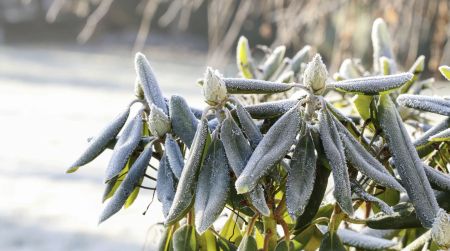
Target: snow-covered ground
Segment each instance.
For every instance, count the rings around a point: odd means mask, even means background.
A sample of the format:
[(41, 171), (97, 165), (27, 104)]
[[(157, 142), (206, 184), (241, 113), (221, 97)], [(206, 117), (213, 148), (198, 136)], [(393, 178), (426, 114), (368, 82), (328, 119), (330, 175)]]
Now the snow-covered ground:
[[(135, 75), (132, 55), (126, 48), (96, 48), (84, 49), (61, 47), (0, 46), (0, 250), (150, 250), (159, 232), (151, 226), (161, 220), (160, 205), (155, 200), (146, 216), (141, 215), (152, 198), (151, 192), (143, 191), (133, 206), (120, 212), (101, 225), (97, 225), (98, 217), (103, 207), (101, 200), (104, 186), (101, 178), (111, 152), (106, 152), (89, 165), (70, 175), (65, 174), (65, 170), (83, 149), (86, 145), (86, 138), (95, 134), (132, 99)], [(204, 58), (200, 55), (186, 55), (151, 48), (146, 54), (151, 60), (163, 90), (167, 95), (178, 93), (193, 101), (192, 105), (201, 107), (200, 90), (195, 83), (196, 79), (202, 76), (204, 69)]]

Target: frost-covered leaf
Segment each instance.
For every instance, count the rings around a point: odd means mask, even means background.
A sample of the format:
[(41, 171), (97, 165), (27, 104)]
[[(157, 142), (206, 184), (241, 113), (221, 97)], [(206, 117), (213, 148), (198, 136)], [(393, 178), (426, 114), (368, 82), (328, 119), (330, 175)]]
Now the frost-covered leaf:
[(198, 121), (194, 115), (189, 108), (188, 104), (182, 96), (173, 95), (170, 99), (169, 106), (169, 110), (172, 126), (172, 132), (176, 135), (190, 148), (198, 125)]
[(114, 140), (117, 135), (124, 125), (129, 115), (130, 110), (128, 106), (124, 111), (123, 111), (112, 121), (95, 137), (92, 140), (91, 139), (87, 148), (75, 162), (70, 166), (66, 172), (69, 173), (75, 172), (78, 168), (88, 163), (94, 159), (102, 153), (108, 146), (111, 140)]
[(352, 190), (359, 198), (367, 202), (371, 202), (376, 204), (381, 210), (383, 212), (387, 214), (393, 214), (394, 212), (392, 208), (382, 200), (366, 192), (364, 189), (354, 182), (351, 183)]
[(172, 240), (174, 251), (198, 251), (199, 249), (199, 244), (197, 238), (197, 234), (193, 225), (183, 225), (174, 232), (173, 236), (173, 240)]
[(341, 136), (344, 146), (345, 151), (345, 155), (351, 164), (359, 171), (379, 184), (396, 190), (401, 192), (405, 191), (403, 187), (398, 182), (375, 157), (372, 156), (351, 134), (340, 122), (334, 119), (335, 124)]
[(295, 105), (299, 102), (295, 99), (286, 99), (284, 100), (275, 101), (260, 103), (261, 104), (249, 105), (245, 106), (245, 108), (252, 118), (259, 119), (273, 118), (276, 117), (280, 116), (288, 111)]
[(431, 236), (436, 243), (440, 246), (440, 248), (450, 249), (450, 216), (445, 210), (441, 209), (440, 209), (437, 214), (436, 218), (434, 221), (431, 231)]
[(419, 56), (409, 70), (410, 73), (414, 74), (413, 78), (409, 81), (403, 86), (401, 87), (400, 92), (402, 94), (407, 93), (410, 89), (411, 87), (419, 77), (419, 76), (423, 71), (425, 67), (425, 56), (421, 55), (422, 56)]
[(316, 54), (313, 58), (307, 65), (303, 75), (303, 82), (305, 86), (312, 90), (315, 95), (321, 95), (325, 91), (326, 87), (326, 83), (328, 76), (328, 72), (326, 67), (322, 60), (320, 54)]
[(450, 81), (450, 67), (446, 65), (442, 65), (444, 66), (440, 66), (439, 69), (439, 70), (444, 77), (448, 80)]
[(141, 53), (137, 53), (135, 57), (135, 67), (137, 75), (145, 96), (145, 98), (149, 106), (153, 104), (163, 110), (164, 114), (168, 114), (168, 111), (166, 103), (153, 70), (145, 56)]
[[(373, 23), (371, 36), (373, 48), (373, 64), (375, 72), (380, 72), (381, 67), (379, 65), (379, 60), (382, 56), (390, 59), (394, 59), (393, 55), (390, 36), (386, 24), (382, 18), (377, 18)], [(392, 69), (393, 73), (397, 69)]]
[(169, 133), (166, 136), (164, 147), (165, 145), (165, 153), (167, 156), (168, 161), (171, 169), (176, 178), (179, 179), (181, 175), (183, 169), (184, 163), (184, 158), (178, 144)]
[(182, 172), (177, 187), (173, 202), (165, 222), (166, 225), (171, 225), (185, 215), (190, 208), (192, 204), (196, 189), (197, 176), (202, 162), (204, 149), (209, 135), (207, 123), (207, 119), (202, 119), (200, 123), (197, 127), (197, 129), (189, 155)]
[(402, 184), (404, 187), (417, 212), (418, 217), (424, 227), (430, 227), (439, 208), (430, 185), (423, 169), (423, 164), (418, 155), (412, 143), (395, 106), (388, 94), (383, 94), (380, 97), (378, 106), (380, 125), (388, 142), (389, 149), (392, 155), (395, 166), (403, 182)]
[(353, 208), (351, 198), (351, 192), (349, 176), (346, 164), (344, 149), (341, 138), (335, 124), (324, 103), (319, 113), (319, 131), (326, 157), (327, 158), (332, 169), (333, 178), (335, 185), (333, 194), (342, 210), (349, 215), (353, 215)]
[(291, 60), (290, 63), (290, 69), (295, 73), (293, 74), (297, 74), (300, 72), (301, 66), (302, 63), (306, 63), (309, 57), (309, 54), (311, 50), (311, 46), (307, 45), (300, 50), (299, 50)]
[(275, 93), (284, 92), (289, 90), (294, 86), (287, 84), (254, 79), (232, 78), (223, 78), (226, 85), (227, 90), (229, 94), (271, 94)]
[[(433, 150), (435, 149), (428, 146), (432, 143), (430, 141), (429, 143), (429, 138), (434, 135), (445, 130), (450, 127), (450, 118), (446, 118), (441, 122), (431, 128), (413, 142), (414, 146), (416, 147), (417, 151), (421, 153), (419, 155), (423, 156), (421, 152), (425, 152), (425, 155)], [(427, 149), (430, 149), (430, 150), (427, 151)]]
[(159, 166), (157, 174), (156, 190), (157, 198), (161, 203), (164, 217), (166, 218), (173, 203), (176, 190), (176, 182), (174, 174), (171, 169), (167, 154), (163, 154), (159, 162)]
[(195, 212), (196, 230), (201, 234), (209, 228), (219, 216), (225, 206), (230, 186), (230, 179), (228, 163), (223, 146), (220, 140), (217, 137), (212, 140), (208, 150), (198, 178), (197, 189), (194, 206)]
[(356, 65), (355, 64), (352, 60), (347, 58), (342, 62), (340, 67), (339, 70), (339, 75), (343, 77), (345, 79), (349, 79), (361, 77)]
[(300, 128), (301, 116), (301, 111), (299, 105), (296, 105), (276, 121), (263, 138), (254, 151), (243, 171), (235, 183), (238, 193), (245, 193), (252, 190), (258, 182), (270, 169), (272, 167), (284, 157), (294, 143)]
[(316, 159), (314, 143), (309, 131), (307, 129), (300, 137), (299, 141), (295, 147), (289, 167), (286, 185), (286, 204), (290, 215), (294, 220), (298, 216), (302, 215), (308, 203), (313, 190), (316, 177)]
[(149, 143), (142, 152), (133, 164), (129, 170), (128, 173), (118, 189), (103, 211), (100, 217), (99, 223), (104, 221), (119, 211), (125, 203), (127, 199), (139, 183), (139, 182), (144, 175), (147, 168), (149, 162), (152, 156), (152, 143)]
[(450, 175), (446, 174), (443, 173), (425, 164), (423, 164), (424, 169), (427, 177), (432, 187), (436, 187), (440, 190), (442, 190), (450, 192)]
[(381, 76), (377, 76), (358, 78), (340, 81), (328, 84), (329, 87), (334, 88), (339, 91), (359, 94), (370, 95), (376, 95), (398, 88), (404, 84), (408, 81), (412, 79), (413, 74), (407, 72), (391, 75)]
[(431, 136), (429, 139), (429, 141), (433, 141), (437, 142), (444, 141), (449, 141), (450, 139), (450, 128), (448, 128), (436, 134)]
[(125, 125), (123, 130), (115, 146), (110, 160), (105, 173), (105, 182), (117, 176), (121, 171), (124, 167), (130, 156), (139, 144), (141, 137), (143, 125), (142, 116), (143, 109), (140, 109), (135, 117)]
[(275, 82), (284, 83), (292, 83), (294, 80), (295, 75), (293, 71), (284, 71), (275, 81)]
[[(225, 150), (229, 165), (237, 177), (240, 176), (253, 152), (253, 150), (244, 136), (241, 130), (236, 123), (232, 118), (233, 117), (228, 117), (223, 121), (221, 129), (220, 137), (222, 141)], [(249, 192), (249, 198), (254, 207), (263, 215), (268, 216), (270, 212), (265, 199), (263, 187), (261, 185), (257, 185), (253, 190)]]
[(241, 104), (237, 104), (236, 107), (236, 112), (240, 123), (244, 133), (247, 137), (253, 149), (258, 145), (261, 140), (262, 140), (263, 136), (259, 129), (255, 123), (252, 119), (250, 115), (244, 108)]
[(237, 65), (240, 71), (241, 75), (245, 78), (250, 79), (255, 78), (255, 68), (253, 62), (249, 45), (247, 38), (243, 36), (242, 35), (239, 39), (237, 46), (236, 57)]
[(267, 80), (269, 80), (280, 67), (282, 66), (283, 60), (285, 54), (286, 48), (285, 46), (277, 46), (273, 51), (261, 67), (263, 74), (262, 79)]
[(419, 95), (401, 94), (397, 99), (397, 103), (405, 107), (417, 109), (423, 111), (435, 113), (447, 116), (450, 116), (450, 100), (445, 98)]

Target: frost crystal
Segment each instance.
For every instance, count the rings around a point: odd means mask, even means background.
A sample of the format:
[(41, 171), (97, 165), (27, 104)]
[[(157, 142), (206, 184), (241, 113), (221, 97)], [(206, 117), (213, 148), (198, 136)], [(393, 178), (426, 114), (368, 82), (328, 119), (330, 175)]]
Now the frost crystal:
[(170, 129), (171, 125), (170, 120), (168, 117), (161, 109), (154, 105), (152, 105), (149, 117), (149, 119), (148, 123), (151, 134), (160, 138), (164, 136)]
[(450, 100), (444, 98), (428, 96), (418, 95), (403, 94), (398, 97), (397, 100), (398, 103), (403, 106), (420, 110), (439, 114), (447, 116), (450, 116)]
[(208, 67), (205, 74), (205, 78), (203, 88), (203, 95), (205, 99), (205, 102), (212, 106), (222, 103), (226, 100), (227, 96), (227, 89), (225, 83), (222, 79), (222, 78), (221, 74), (216, 70), (211, 69), (213, 68)]
[(321, 95), (325, 90), (326, 82), (328, 75), (328, 73), (326, 67), (323, 62), (321, 56), (317, 53), (312, 60), (312, 61), (308, 63), (304, 73), (303, 80), (305, 85), (311, 89), (314, 93), (314, 94)]
[(431, 235), (434, 241), (442, 248), (450, 248), (450, 215), (445, 212), (445, 210), (441, 209), (438, 212), (433, 224), (431, 232)]

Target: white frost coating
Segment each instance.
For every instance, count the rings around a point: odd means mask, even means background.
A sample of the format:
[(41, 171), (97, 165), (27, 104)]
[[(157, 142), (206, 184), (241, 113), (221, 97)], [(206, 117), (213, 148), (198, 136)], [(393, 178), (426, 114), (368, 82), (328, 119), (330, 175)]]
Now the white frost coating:
[(404, 84), (408, 81), (411, 80), (414, 75), (412, 73), (406, 72), (392, 75), (380, 76), (375, 76), (359, 78), (352, 79), (335, 82), (327, 85), (340, 91), (359, 94), (370, 95), (377, 95), (382, 92), (384, 92), (398, 88)]
[(255, 149), (258, 144), (262, 140), (263, 136), (259, 129), (255, 123), (252, 119), (250, 115), (244, 108), (241, 104), (237, 104), (236, 107), (236, 112), (240, 123), (244, 133), (247, 137), (253, 149)]
[(135, 57), (135, 66), (136, 72), (147, 102), (149, 106), (153, 104), (163, 110), (165, 114), (168, 114), (168, 109), (157, 80), (152, 68), (149, 63), (145, 56), (141, 53), (137, 53)]
[(450, 215), (445, 212), (445, 210), (441, 209), (438, 212), (433, 224), (431, 231), (431, 236), (436, 243), (441, 247), (439, 248), (446, 248), (444, 249), (450, 248)]
[(166, 134), (165, 147), (165, 154), (167, 155), (168, 161), (172, 171), (177, 179), (179, 179), (181, 175), (183, 169), (184, 163), (184, 159), (182, 153), (178, 144), (177, 143), (170, 134)]
[[(381, 68), (379, 64), (379, 59), (383, 56), (390, 59), (394, 59), (392, 49), (390, 36), (386, 24), (382, 18), (377, 18), (373, 23), (371, 36), (374, 54), (373, 52), (373, 64), (375, 72), (380, 72)], [(395, 67), (392, 72), (396, 71)]]
[(109, 142), (115, 138), (124, 125), (129, 115), (130, 110), (128, 106), (123, 112), (122, 112), (111, 122), (95, 137), (89, 142), (89, 146), (87, 148), (75, 162), (68, 168), (67, 173), (71, 173), (76, 171), (79, 167), (84, 165), (88, 163), (94, 159), (104, 151), (107, 147)]
[(291, 69), (294, 73), (295, 74), (299, 73), (301, 68), (301, 64), (303, 63), (308, 59), (310, 51), (311, 51), (311, 46), (309, 45), (307, 45), (302, 48), (302, 49), (298, 51), (292, 59), (291, 62), (290, 67), (291, 65)]
[(446, 118), (441, 122), (428, 130), (421, 136), (414, 141), (413, 143), (415, 147), (426, 145), (428, 142), (430, 137), (450, 127), (450, 118)]
[(429, 141), (446, 141), (450, 140), (450, 128), (447, 128), (447, 129), (438, 133), (434, 135), (429, 138)]
[(361, 76), (356, 66), (351, 59), (345, 59), (342, 63), (339, 69), (339, 73), (343, 78), (348, 79), (356, 78), (361, 77)]
[(402, 183), (407, 192), (408, 196), (413, 204), (421, 224), (426, 228), (430, 228), (437, 212), (439, 208), (432, 189), (423, 168), (423, 163), (419, 157), (412, 143), (395, 106), (388, 94), (384, 94), (380, 96), (378, 107), (380, 124), (384, 134), (388, 142), (389, 149), (392, 155), (395, 166), (402, 180)]
[(289, 167), (286, 185), (286, 203), (288, 210), (290, 216), (294, 219), (302, 214), (307, 206), (313, 190), (316, 177), (316, 159), (314, 143), (309, 131), (310, 130), (306, 130), (305, 134), (300, 137), (299, 141), (295, 147)]
[(230, 181), (229, 168), (224, 149), (220, 140), (216, 138), (209, 147), (208, 152), (199, 174), (196, 194), (194, 207), (195, 209), (195, 214), (196, 228), (199, 234), (201, 234), (209, 228), (220, 215), (224, 208), (228, 197), (228, 193), (230, 189)]
[[(247, 140), (245, 138), (241, 130), (230, 116), (223, 121), (220, 134), (228, 161), (231, 168), (238, 178), (246, 165), (253, 151)], [(270, 212), (265, 199), (264, 190), (262, 186), (259, 183), (253, 190), (249, 192), (249, 198), (254, 207), (264, 216), (269, 216)]]
[(253, 79), (233, 78), (223, 78), (224, 83), (225, 82), (228, 93), (233, 94), (268, 94), (288, 91), (294, 86), (292, 85), (262, 80)]
[(105, 173), (105, 181), (107, 181), (118, 175), (124, 167), (129, 157), (139, 144), (141, 137), (143, 125), (142, 116), (143, 109), (140, 109), (135, 117), (130, 121), (125, 126), (115, 146), (110, 160)]
[(176, 135), (190, 148), (198, 125), (198, 121), (194, 115), (189, 108), (188, 104), (183, 97), (175, 95), (170, 97), (169, 106), (169, 112), (171, 120), (172, 128), (172, 132)]
[(222, 79), (221, 75), (218, 71), (211, 68), (207, 67), (205, 74), (203, 88), (203, 95), (206, 103), (213, 106), (219, 104), (223, 103), (227, 98), (227, 89), (225, 83)]
[(179, 220), (179, 218), (184, 216), (185, 213), (187, 213), (194, 197), (196, 188), (196, 180), (197, 174), (201, 166), (202, 159), (203, 153), (208, 135), (208, 127), (206, 119), (202, 119), (200, 124), (198, 126), (188, 158), (181, 174), (174, 198), (174, 200), (169, 212), (168, 216), (166, 218), (165, 225), (170, 225)]
[(381, 211), (388, 215), (394, 214), (394, 210), (387, 204), (382, 200), (366, 192), (361, 186), (354, 182), (352, 182), (351, 185), (352, 191), (360, 198), (365, 201), (371, 202), (377, 204)]
[(141, 179), (144, 175), (148, 164), (152, 156), (152, 143), (147, 144), (147, 145), (128, 171), (128, 173), (122, 182), (111, 200), (105, 208), (102, 213), (100, 217), (99, 223), (104, 221), (119, 211), (126, 201), (129, 196), (135, 188)]
[(397, 180), (388, 172), (384, 166), (363, 147), (339, 121), (333, 117), (335, 123), (343, 141), (345, 148), (345, 155), (352, 165), (359, 171), (379, 184), (384, 186), (389, 187), (401, 192), (404, 192), (405, 190)]
[(286, 48), (285, 46), (279, 46), (275, 48), (271, 54), (264, 63), (262, 67), (261, 67), (263, 71), (263, 75), (262, 79), (269, 80), (281, 65), (285, 54)]
[(450, 175), (441, 172), (425, 164), (423, 164), (424, 169), (427, 177), (429, 181), (432, 185), (436, 186), (443, 190), (450, 192)]
[(172, 205), (176, 190), (176, 183), (174, 175), (171, 170), (167, 155), (164, 153), (159, 163), (159, 169), (158, 167), (157, 177), (156, 192), (158, 200), (162, 203), (163, 214), (166, 218)]
[(323, 103), (322, 108), (319, 112), (319, 128), (320, 136), (325, 153), (332, 169), (334, 183), (335, 183), (333, 194), (342, 210), (349, 215), (353, 215), (353, 209), (351, 197), (351, 190), (349, 176), (346, 164), (344, 149), (339, 133), (333, 120), (326, 107), (325, 103)]
[(325, 65), (322, 60), (320, 54), (316, 54), (312, 60), (308, 63), (304, 72), (303, 79), (304, 85), (311, 89), (315, 95), (321, 95), (325, 91), (326, 87), (326, 83), (328, 76), (328, 72)]
[(171, 128), (171, 123), (169, 118), (161, 109), (154, 105), (151, 105), (151, 109), (148, 122), (149, 128), (152, 135), (162, 138)]
[(298, 103), (298, 100), (292, 99), (286, 99), (284, 100), (274, 101), (253, 105), (249, 105), (245, 106), (245, 108), (252, 118), (259, 119), (271, 118), (279, 116), (285, 113)]
[(283, 158), (295, 142), (295, 138), (299, 131), (301, 122), (300, 115), (301, 110), (298, 104), (297, 104), (275, 122), (273, 126), (268, 131), (254, 151), (243, 171), (236, 181), (235, 185), (238, 193), (245, 193), (252, 190), (257, 184), (260, 178), (261, 178), (278, 162)]
[(402, 105), (402, 106), (416, 109), (420, 110), (439, 114), (447, 116), (450, 116), (450, 100), (444, 98), (420, 95), (401, 94), (397, 99), (398, 104)]

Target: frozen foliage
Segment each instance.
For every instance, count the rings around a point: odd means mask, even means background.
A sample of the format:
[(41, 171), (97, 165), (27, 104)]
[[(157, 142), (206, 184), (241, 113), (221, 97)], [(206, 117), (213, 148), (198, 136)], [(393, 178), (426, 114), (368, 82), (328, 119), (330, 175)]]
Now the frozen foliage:
[(423, 164), (426, 176), (433, 187), (435, 186), (441, 190), (448, 191), (450, 192), (450, 176), (439, 171), (425, 164)]
[(162, 203), (163, 214), (166, 218), (172, 205), (175, 194), (176, 188), (176, 183), (175, 178), (170, 166), (167, 155), (165, 153), (159, 162), (159, 166), (157, 176), (156, 192), (158, 200)]
[(68, 168), (67, 173), (71, 173), (76, 171), (80, 167), (88, 163), (94, 159), (104, 151), (107, 147), (111, 140), (114, 140), (117, 135), (124, 125), (129, 115), (130, 110), (128, 106), (123, 112), (122, 112), (111, 122), (95, 137), (90, 141), (88, 147), (74, 163)]
[(446, 141), (450, 140), (450, 128), (448, 128), (434, 135), (429, 138), (429, 141)]
[(148, 164), (152, 156), (152, 143), (149, 143), (142, 152), (133, 164), (116, 192), (103, 211), (100, 217), (99, 223), (103, 222), (121, 209), (125, 202), (136, 186), (143, 177), (145, 173)]
[(169, 106), (169, 110), (173, 133), (179, 137), (188, 147), (191, 147), (198, 123), (198, 121), (190, 110), (188, 105), (184, 98), (180, 96), (173, 95), (170, 99)]
[(189, 155), (179, 180), (173, 202), (168, 215), (164, 224), (169, 225), (177, 221), (186, 214), (190, 207), (196, 190), (196, 177), (201, 166), (203, 154), (207, 139), (209, 136), (208, 128), (206, 119), (202, 119), (200, 124), (197, 127), (197, 129)]
[(295, 99), (284, 99), (286, 100), (281, 100), (270, 102), (266, 102), (261, 104), (251, 105), (245, 106), (245, 108), (252, 118), (258, 119), (265, 118), (271, 118), (275, 117), (280, 116), (288, 111), (295, 105), (299, 102)]
[(251, 79), (235, 78), (223, 78), (224, 82), (225, 82), (228, 93), (233, 94), (248, 94), (252, 93), (263, 94), (268, 94), (288, 91), (294, 86), (292, 85), (281, 83), (267, 81)]
[(374, 21), (371, 34), (373, 49), (373, 64), (375, 72), (381, 72), (381, 67), (379, 64), (379, 60), (381, 57), (385, 57), (389, 59), (394, 59), (393, 55), (390, 36), (386, 24), (382, 18), (379, 18)]
[(361, 77), (359, 72), (358, 71), (357, 67), (351, 59), (345, 59), (342, 63), (339, 69), (339, 76), (345, 79), (349, 79)]
[(420, 137), (415, 140), (413, 144), (414, 144), (415, 147), (419, 147), (424, 145), (427, 144), (431, 136), (435, 135), (445, 130), (450, 127), (450, 118), (446, 118), (441, 122), (428, 130)]
[(325, 91), (326, 87), (326, 83), (328, 75), (328, 72), (325, 65), (324, 64), (320, 55), (316, 54), (312, 60), (312, 61), (307, 64), (303, 77), (303, 79), (304, 85), (312, 90), (314, 94), (320, 95)]
[(199, 234), (201, 234), (211, 226), (223, 210), (224, 209), (230, 187), (230, 179), (228, 163), (223, 146), (219, 139), (215, 138), (209, 147), (206, 157), (199, 174), (195, 202), (195, 206), (196, 228)]
[(262, 79), (267, 80), (269, 80), (274, 74), (280, 66), (282, 64), (284, 57), (286, 49), (286, 47), (284, 46), (277, 46), (264, 63), (261, 68), (263, 72), (263, 74)]
[(203, 95), (206, 103), (210, 104), (211, 105), (215, 105), (223, 103), (226, 100), (227, 96), (227, 87), (226, 87), (221, 75), (217, 70), (213, 70), (212, 68), (208, 67), (205, 73), (203, 88)]
[(291, 60), (290, 67), (291, 71), (295, 74), (299, 73), (301, 69), (301, 64), (307, 60), (309, 56), (311, 50), (311, 46), (307, 45), (297, 52)]
[(320, 136), (325, 153), (332, 169), (335, 186), (333, 194), (342, 210), (349, 215), (353, 215), (353, 210), (351, 198), (351, 192), (349, 176), (346, 164), (344, 149), (340, 136), (335, 124), (324, 103), (319, 115), (319, 126)]
[(431, 235), (434, 241), (442, 248), (450, 248), (450, 215), (445, 212), (445, 210), (441, 209), (437, 212), (436, 220), (435, 218), (431, 231)]
[(259, 129), (255, 123), (252, 119), (250, 115), (239, 102), (236, 106), (236, 112), (240, 123), (244, 133), (248, 139), (253, 149), (255, 149), (258, 144), (262, 140), (263, 136)]
[(276, 121), (274, 125), (269, 130), (262, 140), (258, 145), (249, 160), (246, 166), (236, 182), (236, 189), (238, 193), (245, 193), (253, 189), (256, 185), (259, 179), (270, 170), (270, 168), (284, 157), (294, 143), (295, 142), (295, 138), (300, 128), (301, 114), (299, 105), (296, 105)]
[(150, 114), (148, 120), (149, 129), (152, 135), (162, 138), (170, 129), (171, 123), (168, 117), (161, 109), (154, 105), (152, 105), (151, 108)]
[(438, 206), (429, 182), (423, 169), (423, 164), (418, 155), (412, 143), (395, 106), (389, 95), (385, 94), (380, 96), (379, 105), (378, 104), (380, 125), (388, 141), (388, 145), (394, 161), (395, 166), (398, 171), (408, 195), (414, 205), (419, 219), (424, 227), (430, 228), (439, 207)]
[(393, 75), (379, 76), (368, 77), (358, 78), (340, 81), (328, 84), (330, 87), (334, 88), (339, 91), (368, 95), (377, 95), (380, 93), (392, 90), (398, 88), (404, 84), (408, 81), (412, 79), (413, 74), (407, 72)]
[(168, 114), (167, 106), (161, 91), (157, 80), (155, 74), (154, 76), (153, 70), (145, 56), (141, 53), (137, 53), (135, 59), (135, 66), (136, 72), (147, 102), (149, 105), (153, 104), (163, 110), (164, 114)]
[(402, 94), (397, 99), (397, 103), (405, 107), (417, 109), (423, 111), (435, 113), (447, 116), (450, 116), (450, 100), (444, 98), (418, 95)]
[(359, 198), (365, 201), (374, 203), (380, 208), (382, 212), (389, 215), (394, 213), (393, 209), (387, 204), (382, 200), (368, 193), (359, 185), (355, 182), (352, 182), (351, 185), (352, 190), (357, 196)]
[(312, 193), (316, 176), (316, 159), (314, 143), (309, 131), (310, 130), (305, 130), (301, 136), (297, 144), (293, 153), (288, 172), (286, 187), (286, 203), (290, 216), (294, 219), (298, 216), (302, 215), (308, 203)]
[(114, 148), (113, 153), (110, 160), (105, 173), (105, 181), (108, 181), (119, 174), (124, 167), (128, 159), (138, 145), (140, 141), (142, 132), (143, 125), (142, 116), (143, 109), (140, 109), (135, 117), (130, 121), (126, 124)]
[(182, 153), (178, 144), (169, 133), (166, 136), (164, 147), (165, 145), (165, 153), (166, 155), (172, 171), (177, 179), (180, 179), (184, 164), (184, 159)]

